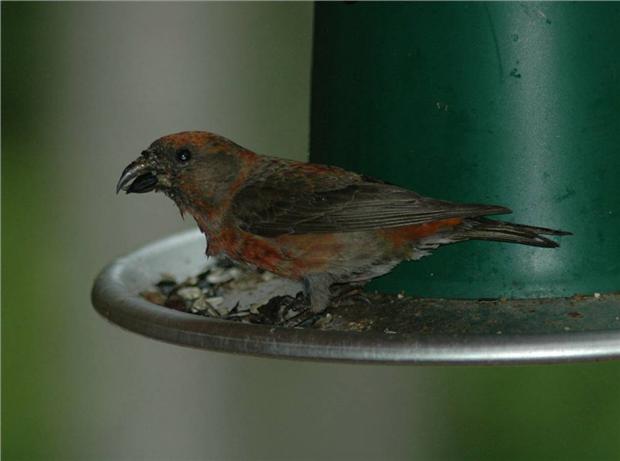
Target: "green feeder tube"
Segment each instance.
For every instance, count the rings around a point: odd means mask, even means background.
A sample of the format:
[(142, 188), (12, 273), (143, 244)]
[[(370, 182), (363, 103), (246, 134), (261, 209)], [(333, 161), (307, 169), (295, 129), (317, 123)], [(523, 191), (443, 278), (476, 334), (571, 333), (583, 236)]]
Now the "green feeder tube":
[(443, 247), (420, 261), (401, 264), (394, 272), (373, 282), (372, 288), (394, 292), (402, 290), (418, 296), (463, 298), (572, 296), (577, 293), (611, 292), (620, 290), (620, 50), (620, 3), (402, 3), (394, 4), (351, 2), (316, 4), (312, 94), (311, 161), (332, 164), (380, 178), (432, 197), (456, 201), (505, 205), (515, 212), (499, 219), (572, 231), (575, 235), (562, 238), (559, 250), (489, 242), (466, 242)]

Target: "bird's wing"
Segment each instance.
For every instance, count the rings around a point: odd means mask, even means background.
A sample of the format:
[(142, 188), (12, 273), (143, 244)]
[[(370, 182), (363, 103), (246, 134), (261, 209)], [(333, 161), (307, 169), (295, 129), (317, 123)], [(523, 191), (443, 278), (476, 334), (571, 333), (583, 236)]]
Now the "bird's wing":
[(247, 185), (237, 192), (232, 201), (232, 215), (240, 228), (248, 232), (267, 237), (273, 237), (284, 234), (304, 234), (363, 231), (419, 224), (456, 217), (467, 217), (509, 213), (509, 209), (497, 206), (454, 203), (427, 198), (405, 189), (351, 174), (343, 176), (331, 176), (327, 171), (317, 183), (310, 175), (275, 175)]

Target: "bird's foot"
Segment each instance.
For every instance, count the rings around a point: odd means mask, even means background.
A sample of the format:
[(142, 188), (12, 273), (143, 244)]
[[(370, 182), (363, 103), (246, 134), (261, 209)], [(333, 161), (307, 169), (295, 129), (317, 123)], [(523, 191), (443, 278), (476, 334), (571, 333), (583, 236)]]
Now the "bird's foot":
[(295, 297), (289, 296), (277, 296), (273, 298), (267, 303), (257, 308), (255, 313), (251, 315), (251, 322), (255, 323), (280, 326), (288, 328), (295, 328), (318, 327), (331, 321), (331, 314), (325, 314), (325, 312), (318, 313), (312, 310), (307, 296), (300, 294)]
[(344, 285), (339, 285), (335, 286), (335, 293), (332, 302), (332, 306), (337, 307), (344, 305), (352, 305), (361, 303), (372, 304), (371, 300), (363, 293), (363, 285), (351, 284), (346, 284)]
[(310, 308), (306, 308), (292, 317), (286, 320), (284, 320), (278, 325), (288, 328), (298, 328), (311, 327), (318, 323), (325, 315), (322, 313), (317, 313), (313, 312)]

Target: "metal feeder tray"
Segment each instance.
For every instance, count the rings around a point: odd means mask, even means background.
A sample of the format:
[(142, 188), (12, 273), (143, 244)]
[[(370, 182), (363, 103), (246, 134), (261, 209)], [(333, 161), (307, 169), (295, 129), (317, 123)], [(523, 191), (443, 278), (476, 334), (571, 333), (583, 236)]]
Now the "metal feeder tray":
[(471, 365), (482, 364), (552, 363), (620, 358), (620, 293), (548, 299), (491, 300), (419, 299), (394, 295), (378, 304), (341, 307), (332, 309), (333, 320), (324, 329), (306, 328), (287, 328), (270, 325), (248, 324), (211, 318), (173, 310), (146, 301), (138, 294), (153, 287), (163, 273), (171, 273), (180, 278), (196, 275), (206, 264), (204, 236), (196, 230), (171, 236), (146, 246), (110, 264), (97, 276), (92, 293), (92, 301), (96, 310), (111, 322), (136, 333), (175, 344), (211, 350), (286, 358), (356, 362)]

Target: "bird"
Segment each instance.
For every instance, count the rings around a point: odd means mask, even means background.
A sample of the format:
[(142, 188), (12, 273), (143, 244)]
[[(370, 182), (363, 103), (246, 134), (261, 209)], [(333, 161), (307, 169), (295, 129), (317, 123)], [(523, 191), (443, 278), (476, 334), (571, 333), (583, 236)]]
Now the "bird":
[(186, 131), (164, 136), (155, 141), (124, 169), (116, 187), (116, 192), (136, 193), (163, 192), (176, 203), (182, 215), (190, 214), (206, 237), (208, 256), (224, 256), (236, 262), (302, 282), (312, 313), (322, 313), (337, 296), (352, 287), (361, 287), (372, 279), (386, 274), (403, 261), (420, 259), (440, 246), (470, 240), (486, 240), (552, 248), (559, 244), (546, 236), (570, 236), (570, 232), (491, 219), (487, 216), (511, 213), (510, 209), (503, 206), (452, 202), (423, 196), (409, 189), (334, 166), (289, 160), (258, 154), (222, 136), (206, 131)]

